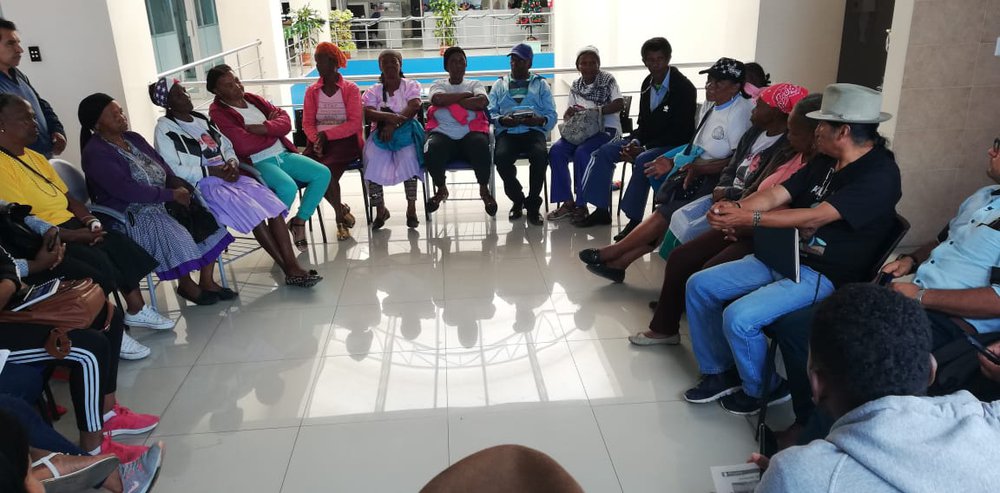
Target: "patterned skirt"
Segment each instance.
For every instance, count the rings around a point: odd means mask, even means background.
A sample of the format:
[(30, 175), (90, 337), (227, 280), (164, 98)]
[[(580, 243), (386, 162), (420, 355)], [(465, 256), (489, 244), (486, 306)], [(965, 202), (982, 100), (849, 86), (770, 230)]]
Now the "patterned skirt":
[(236, 182), (229, 182), (217, 177), (207, 177), (200, 180), (197, 185), (207, 205), (220, 224), (244, 234), (249, 233), (264, 220), (288, 213), (287, 209), (272, 191), (252, 178), (241, 176)]
[(368, 138), (363, 150), (365, 179), (383, 186), (395, 185), (414, 177), (423, 180), (423, 173), (416, 154), (418, 150), (416, 145), (409, 145), (397, 151), (392, 151), (380, 148), (372, 142), (372, 134)]
[(131, 221), (131, 225), (115, 224), (115, 228), (125, 233), (157, 261), (156, 274), (162, 280), (173, 280), (213, 263), (233, 240), (232, 236), (224, 228), (220, 228), (201, 243), (195, 243), (189, 232), (168, 214), (163, 204), (144, 204), (140, 206), (130, 206), (127, 214)]

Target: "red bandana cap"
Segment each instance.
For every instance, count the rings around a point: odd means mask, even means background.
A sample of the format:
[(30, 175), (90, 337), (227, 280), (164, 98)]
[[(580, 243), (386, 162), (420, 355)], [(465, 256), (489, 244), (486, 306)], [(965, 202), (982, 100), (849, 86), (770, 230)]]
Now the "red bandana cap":
[(765, 88), (760, 93), (758, 97), (770, 106), (776, 108), (783, 113), (790, 114), (797, 103), (810, 93), (803, 87), (789, 83), (779, 83)]

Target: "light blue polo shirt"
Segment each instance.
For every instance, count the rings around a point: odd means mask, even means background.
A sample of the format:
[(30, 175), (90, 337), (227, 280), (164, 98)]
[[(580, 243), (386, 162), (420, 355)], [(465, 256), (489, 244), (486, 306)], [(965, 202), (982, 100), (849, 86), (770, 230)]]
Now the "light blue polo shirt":
[[(929, 258), (918, 267), (914, 281), (920, 288), (951, 290), (980, 288), (991, 286), (1000, 297), (1000, 287), (990, 284), (991, 268), (1000, 266), (1000, 231), (994, 229), (988, 225), (1000, 218), (1000, 195), (993, 195), (994, 191), (1000, 190), (999, 186), (988, 186), (979, 190), (963, 202), (957, 214), (949, 224), (948, 237), (932, 251)], [(979, 319), (965, 318), (979, 333), (1000, 332), (1000, 319)]]

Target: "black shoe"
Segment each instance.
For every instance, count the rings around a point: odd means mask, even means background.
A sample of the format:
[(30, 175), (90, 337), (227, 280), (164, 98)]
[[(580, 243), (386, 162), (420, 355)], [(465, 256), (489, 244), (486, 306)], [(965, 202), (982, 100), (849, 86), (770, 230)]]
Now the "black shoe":
[(585, 249), (580, 251), (578, 255), (581, 261), (589, 265), (597, 265), (602, 263), (600, 257), (599, 250), (591, 248), (592, 249)]
[(515, 203), (510, 210), (508, 216), (509, 220), (515, 220), (520, 219), (523, 215), (523, 211), (524, 207), (522, 203)]
[(220, 300), (224, 301), (228, 301), (234, 299), (238, 297), (238, 293), (232, 289), (226, 288), (222, 288), (218, 291), (208, 291), (213, 294)]
[(574, 224), (579, 227), (588, 227), (600, 225), (609, 225), (613, 222), (609, 211), (605, 209), (597, 209), (591, 213), (583, 220)]
[(734, 370), (730, 370), (721, 374), (707, 375), (703, 375), (697, 386), (687, 390), (684, 394), (684, 399), (689, 402), (699, 404), (712, 402), (720, 398), (741, 390), (742, 384), (737, 372)]
[(408, 228), (415, 228), (419, 226), (419, 221), (416, 215), (411, 216), (407, 214), (406, 223)]
[(200, 295), (196, 298), (191, 297), (182, 292), (179, 288), (175, 291), (179, 296), (188, 301), (200, 306), (214, 305), (219, 301), (219, 297), (216, 294), (206, 290), (201, 290)]
[[(760, 410), (760, 398), (751, 396), (741, 389), (736, 392), (725, 396), (719, 399), (721, 405), (726, 411), (736, 415), (744, 416), (757, 414)], [(791, 398), (789, 389), (783, 381), (769, 396), (767, 404), (768, 406), (782, 403), (787, 401)]]
[(619, 242), (623, 239), (640, 224), (641, 221), (630, 220), (624, 228), (616, 235), (613, 238), (615, 242)]
[(544, 223), (542, 215), (537, 211), (527, 212), (527, 222), (535, 226), (542, 226)]
[(587, 270), (594, 274), (612, 281), (617, 284), (623, 283), (625, 276), (625, 270), (623, 269), (612, 268), (602, 264), (595, 265), (586, 265)]

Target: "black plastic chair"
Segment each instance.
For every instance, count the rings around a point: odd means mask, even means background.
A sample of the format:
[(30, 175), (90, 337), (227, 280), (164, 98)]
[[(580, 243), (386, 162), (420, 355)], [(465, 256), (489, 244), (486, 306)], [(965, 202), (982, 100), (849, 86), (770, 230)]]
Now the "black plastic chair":
[[(365, 207), (365, 213), (367, 224), (372, 224), (372, 215), (364, 174), (364, 168), (362, 159), (358, 159), (346, 166), (346, 171), (357, 171), (359, 174)], [(308, 138), (302, 129), (303, 109), (300, 108), (293, 111), (294, 124), (293, 143), (300, 151), (304, 150), (308, 144)], [(325, 228), (322, 224), (322, 215), (320, 211), (322, 236), (326, 244), (326, 237)], [(312, 226), (310, 222), (309, 229), (312, 232)], [(300, 201), (301, 199), (301, 185), (300, 187)]]
[[(889, 234), (882, 246), (882, 252), (870, 268), (869, 277), (873, 282), (877, 280), (882, 268), (910, 229), (910, 223), (902, 216), (897, 213)], [(777, 355), (778, 341), (770, 331), (769, 326), (764, 328), (763, 332), (770, 340), (762, 374), (764, 386), (771, 381), (776, 371), (775, 359)], [(756, 437), (759, 443), (766, 443), (767, 428), (766, 423), (766, 414), (768, 406), (768, 395), (765, 391), (760, 400), (760, 409), (756, 426)]]

